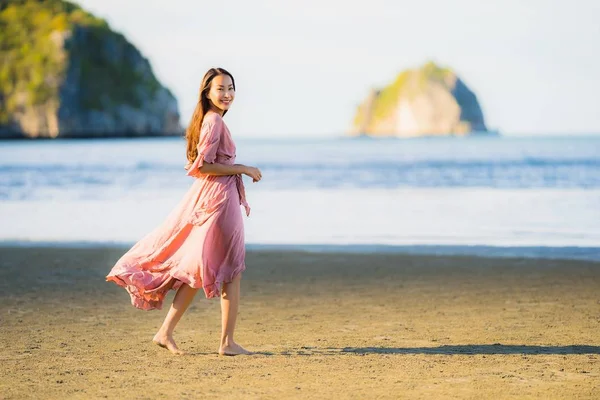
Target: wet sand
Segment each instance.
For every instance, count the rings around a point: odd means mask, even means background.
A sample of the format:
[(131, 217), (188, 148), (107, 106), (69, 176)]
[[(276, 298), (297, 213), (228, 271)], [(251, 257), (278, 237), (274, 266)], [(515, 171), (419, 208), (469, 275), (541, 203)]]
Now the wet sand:
[(391, 254), (330, 254), (291, 252), (249, 252), (242, 285), (243, 295), (235, 339), (258, 355), (220, 358), (217, 354), (220, 328), (219, 300), (204, 300), (201, 291), (177, 328), (175, 339), (191, 355), (175, 356), (150, 342), (163, 319), (174, 293), (170, 293), (163, 311), (142, 311), (131, 307), (127, 293), (113, 283), (106, 283), (103, 278), (126, 248), (5, 248), (0, 248), (0, 398), (225, 398), (336, 398), (497, 398), (600, 398), (600, 263), (558, 260), (423, 256)]

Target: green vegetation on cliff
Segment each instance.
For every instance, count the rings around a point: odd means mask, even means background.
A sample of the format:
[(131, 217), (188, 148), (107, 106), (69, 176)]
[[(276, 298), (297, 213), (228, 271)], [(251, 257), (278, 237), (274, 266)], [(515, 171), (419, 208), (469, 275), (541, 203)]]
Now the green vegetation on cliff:
[(476, 96), (451, 68), (440, 67), (431, 61), (417, 68), (405, 70), (399, 74), (393, 82), (378, 90), (372, 90), (358, 108), (354, 116), (351, 134), (405, 137), (452, 135), (467, 135), (473, 133), (488, 133), (482, 110)]
[[(414, 70), (405, 70), (398, 75), (394, 82), (387, 86), (377, 92), (377, 97), (373, 104), (364, 104), (358, 109), (353, 122), (354, 126), (363, 126), (367, 117), (367, 113), (366, 109), (370, 107), (370, 120), (379, 120), (385, 118), (392, 113), (402, 96), (409, 98), (414, 97), (425, 86), (427, 82), (433, 80), (443, 82), (447, 77), (453, 73), (451, 69), (441, 67), (432, 62), (428, 62), (418, 69)], [(409, 79), (416, 74), (417, 79)], [(414, 85), (415, 81), (419, 84)]]
[(53, 43), (52, 34), (56, 35), (69, 30), (76, 24), (91, 26), (107, 27), (106, 23), (88, 14), (72, 3), (61, 1), (41, 1), (13, 0), (0, 3), (0, 105), (0, 123), (8, 122), (9, 117), (20, 105), (33, 106), (44, 103), (56, 96), (65, 65), (64, 57), (57, 45)]
[[(20, 110), (46, 104), (56, 99), (58, 104), (59, 91), (72, 61), (77, 59), (78, 71), (76, 83), (82, 93), (80, 106), (85, 109), (96, 109), (101, 110), (116, 104), (128, 104), (136, 108), (142, 101), (133, 88), (141, 84), (153, 93), (161, 87), (153, 74), (144, 74), (125, 62), (124, 58), (114, 57), (103, 45), (107, 37), (111, 37), (122, 46), (134, 48), (123, 36), (112, 31), (106, 22), (88, 13), (75, 4), (61, 0), (2, 0), (0, 4), (0, 124), (9, 123), (11, 115)], [(84, 32), (82, 41), (70, 40), (79, 30)], [(65, 46), (65, 40), (71, 44)]]

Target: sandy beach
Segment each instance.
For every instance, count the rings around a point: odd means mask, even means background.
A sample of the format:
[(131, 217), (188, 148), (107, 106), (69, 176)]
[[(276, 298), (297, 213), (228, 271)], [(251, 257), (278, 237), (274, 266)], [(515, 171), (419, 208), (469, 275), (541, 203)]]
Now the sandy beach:
[(301, 252), (249, 251), (242, 287), (243, 294), (236, 339), (258, 355), (221, 358), (217, 354), (220, 326), (219, 300), (205, 300), (200, 293), (178, 327), (175, 338), (189, 356), (177, 357), (151, 343), (152, 336), (160, 325), (173, 296), (172, 291), (163, 310), (146, 312), (132, 308), (126, 291), (103, 279), (125, 247), (55, 248), (0, 247), (0, 363), (0, 399), (41, 398), (227, 398), (338, 398), (495, 398), (600, 398), (600, 263), (576, 261), (534, 259), (424, 256), (393, 254), (332, 254)]

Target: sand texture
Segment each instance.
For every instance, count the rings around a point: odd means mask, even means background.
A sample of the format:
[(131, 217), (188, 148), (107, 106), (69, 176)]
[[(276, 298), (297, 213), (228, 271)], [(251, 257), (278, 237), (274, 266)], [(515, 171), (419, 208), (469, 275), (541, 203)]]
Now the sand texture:
[(236, 341), (259, 354), (253, 356), (223, 357), (217, 355), (220, 327), (220, 302), (198, 296), (176, 330), (176, 341), (191, 355), (175, 356), (150, 342), (163, 319), (174, 293), (170, 294), (162, 311), (142, 311), (131, 307), (127, 293), (113, 283), (106, 283), (103, 278), (126, 248), (16, 248), (0, 247), (0, 399), (108, 398), (114, 399), (199, 398), (239, 399), (326, 398), (336, 399), (419, 398), (523, 398), (600, 399), (600, 263), (577, 261), (366, 254), (328, 254), (293, 252), (249, 252), (242, 287), (242, 298)]

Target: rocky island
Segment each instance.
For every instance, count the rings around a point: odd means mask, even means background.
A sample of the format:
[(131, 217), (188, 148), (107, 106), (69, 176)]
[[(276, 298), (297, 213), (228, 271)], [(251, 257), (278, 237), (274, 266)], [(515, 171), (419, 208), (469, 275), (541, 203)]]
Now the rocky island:
[(0, 3), (0, 138), (112, 137), (119, 136), (157, 136), (181, 134), (177, 101), (171, 92), (157, 80), (147, 59), (122, 35), (113, 31), (103, 19), (97, 18), (71, 2), (60, 0), (14, 0)]
[(482, 134), (498, 134), (488, 130), (484, 121), (483, 113), (475, 95), (451, 69), (441, 67), (432, 62), (430, 62), (417, 69), (407, 70), (400, 73), (394, 82), (384, 88), (373, 90), (358, 108), (352, 124), (351, 134), (356, 135), (407, 137)]

